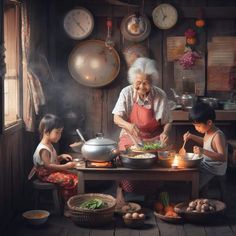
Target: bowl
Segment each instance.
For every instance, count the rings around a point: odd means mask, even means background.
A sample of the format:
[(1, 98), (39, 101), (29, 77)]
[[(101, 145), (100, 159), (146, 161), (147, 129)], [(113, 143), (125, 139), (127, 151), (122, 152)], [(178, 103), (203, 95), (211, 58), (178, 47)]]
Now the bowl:
[(46, 223), (50, 214), (48, 211), (44, 210), (31, 210), (24, 212), (22, 215), (25, 221), (30, 224), (33, 225), (42, 225)]
[(173, 216), (169, 217), (171, 216), (166, 216), (161, 214), (154, 211), (154, 215), (158, 218), (166, 222), (171, 223), (181, 223), (183, 222), (183, 218), (178, 215), (177, 216)]
[(225, 203), (218, 200), (210, 199), (208, 199), (210, 203), (214, 204), (216, 209), (214, 211), (206, 212), (188, 212), (187, 210), (188, 204), (189, 206), (190, 201), (180, 203), (175, 205), (175, 209), (174, 207), (175, 212), (186, 220), (193, 223), (205, 223), (210, 221), (214, 221), (215, 218), (223, 213), (226, 208), (226, 207)]
[(145, 217), (141, 218), (127, 218), (124, 216), (123, 215), (123, 220), (126, 226), (130, 228), (140, 228), (144, 225)]
[(116, 208), (115, 211), (116, 213), (124, 215), (124, 214), (129, 213), (139, 212), (141, 210), (141, 206), (139, 204), (131, 202), (126, 202), (128, 203), (120, 208)]
[(79, 141), (81, 142), (75, 142), (69, 145), (70, 147), (74, 152), (81, 153), (81, 149), (84, 143), (85, 142)]
[(120, 155), (120, 159), (121, 161), (123, 166), (127, 168), (134, 169), (146, 169), (152, 167), (156, 162), (156, 155), (151, 153), (142, 153), (138, 154), (132, 153), (128, 153), (130, 154), (122, 154)]
[(171, 151), (158, 151), (158, 159), (160, 160), (164, 160), (169, 157), (171, 156), (169, 156), (170, 152)]
[[(67, 201), (67, 204), (69, 208), (70, 215), (70, 219), (76, 224), (80, 226), (89, 227), (96, 227), (110, 224), (112, 222), (116, 204), (116, 199), (112, 196), (107, 194), (93, 193), (89, 193), (87, 194), (81, 194), (73, 196)], [(91, 200), (95, 199), (103, 201), (105, 204), (105, 206), (101, 208), (95, 209), (91, 209), (82, 207), (82, 204), (87, 201)]]
[(197, 156), (196, 154), (192, 153), (186, 153), (185, 157), (184, 157), (179, 160), (179, 166), (185, 168), (197, 168), (201, 162), (203, 158), (202, 156)]

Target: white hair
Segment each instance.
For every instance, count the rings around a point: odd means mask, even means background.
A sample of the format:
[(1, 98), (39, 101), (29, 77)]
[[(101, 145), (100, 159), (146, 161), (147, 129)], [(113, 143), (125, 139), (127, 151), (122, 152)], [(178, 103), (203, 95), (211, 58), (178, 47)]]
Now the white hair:
[(130, 84), (134, 84), (133, 83), (136, 78), (136, 75), (139, 74), (144, 74), (150, 76), (152, 82), (157, 82), (157, 81), (159, 78), (159, 74), (157, 69), (155, 60), (143, 57), (139, 57), (141, 58), (137, 58), (128, 71), (128, 81)]

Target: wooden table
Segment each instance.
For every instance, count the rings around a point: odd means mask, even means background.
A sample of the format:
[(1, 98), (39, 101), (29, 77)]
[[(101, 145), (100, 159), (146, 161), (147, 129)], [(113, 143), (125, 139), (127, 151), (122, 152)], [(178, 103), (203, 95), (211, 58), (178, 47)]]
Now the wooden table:
[(172, 181), (190, 181), (192, 186), (191, 191), (191, 195), (192, 199), (198, 198), (199, 194), (199, 172), (197, 168), (185, 168), (177, 169), (167, 168), (155, 167), (148, 169), (130, 169), (122, 167), (112, 168), (86, 168), (83, 163), (82, 165), (76, 168), (76, 173), (77, 171), (79, 181), (78, 188), (78, 193), (85, 193), (85, 180), (112, 180), (119, 181), (122, 179), (137, 180), (141, 180)]

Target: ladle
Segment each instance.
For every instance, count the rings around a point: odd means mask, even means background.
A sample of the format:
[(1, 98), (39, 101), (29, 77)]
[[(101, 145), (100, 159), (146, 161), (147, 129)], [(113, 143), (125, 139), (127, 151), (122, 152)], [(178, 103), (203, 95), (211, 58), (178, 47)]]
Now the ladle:
[(76, 131), (79, 136), (84, 143), (86, 142), (86, 141), (83, 136), (79, 129), (77, 127)]

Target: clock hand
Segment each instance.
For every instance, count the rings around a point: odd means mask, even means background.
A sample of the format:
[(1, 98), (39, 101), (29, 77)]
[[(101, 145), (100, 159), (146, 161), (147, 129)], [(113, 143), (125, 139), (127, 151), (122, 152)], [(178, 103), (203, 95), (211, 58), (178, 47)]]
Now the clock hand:
[(164, 21), (167, 16), (165, 15), (163, 9), (161, 7), (162, 16), (163, 14), (162, 21)]
[(75, 22), (82, 31), (85, 32), (84, 28), (83, 28), (76, 18), (73, 16), (73, 18)]

